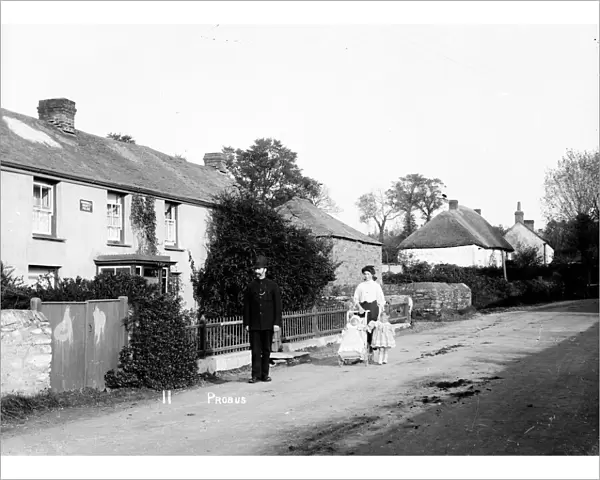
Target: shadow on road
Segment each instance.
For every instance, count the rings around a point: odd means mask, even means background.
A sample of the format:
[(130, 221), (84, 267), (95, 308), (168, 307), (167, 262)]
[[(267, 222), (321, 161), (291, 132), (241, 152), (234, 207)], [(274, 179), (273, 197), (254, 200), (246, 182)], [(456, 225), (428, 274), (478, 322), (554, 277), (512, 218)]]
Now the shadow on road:
[[(540, 455), (587, 455), (597, 446), (599, 434), (598, 323), (587, 330), (542, 351), (505, 364), (504, 369), (493, 376), (485, 378), (464, 378), (456, 384), (428, 384), (414, 397), (399, 396), (385, 405), (374, 408), (365, 413), (359, 412), (344, 422), (334, 421), (311, 425), (295, 433), (292, 442), (289, 435), (281, 434), (278, 452), (269, 451), (270, 455)], [(455, 382), (456, 378), (448, 378), (447, 382)]]
[(599, 314), (599, 306), (600, 304), (598, 299), (588, 299), (584, 301), (572, 302), (566, 302), (559, 304), (549, 304), (538, 307), (533, 307), (530, 311), (539, 312), (559, 312), (572, 313), (576, 312), (579, 313), (594, 313)]

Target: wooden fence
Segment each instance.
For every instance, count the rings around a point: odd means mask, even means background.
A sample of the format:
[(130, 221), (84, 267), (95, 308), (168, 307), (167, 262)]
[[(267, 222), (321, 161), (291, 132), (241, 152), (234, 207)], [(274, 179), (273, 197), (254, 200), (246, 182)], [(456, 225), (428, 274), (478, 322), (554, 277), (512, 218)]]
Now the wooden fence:
[(51, 390), (58, 392), (80, 389), (87, 387), (105, 389), (104, 376), (108, 370), (117, 368), (120, 350), (128, 343), (128, 336), (124, 324), (128, 314), (128, 297), (119, 297), (119, 299), (103, 300), (92, 300), (84, 302), (39, 302), (39, 308), (49, 321), (52, 332), (52, 355), (50, 377)]

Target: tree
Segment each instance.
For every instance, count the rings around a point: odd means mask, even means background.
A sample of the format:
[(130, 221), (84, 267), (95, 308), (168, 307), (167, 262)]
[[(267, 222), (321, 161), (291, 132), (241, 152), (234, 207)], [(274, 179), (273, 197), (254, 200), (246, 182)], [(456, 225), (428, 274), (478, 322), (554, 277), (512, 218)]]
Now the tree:
[(422, 214), (425, 222), (430, 222), (434, 212), (441, 208), (447, 201), (442, 192), (442, 187), (446, 187), (441, 180), (437, 178), (430, 179), (426, 178), (418, 187), (418, 197), (417, 208)]
[(224, 147), (223, 152), (227, 158), (227, 167), (241, 190), (260, 200), (274, 209), (295, 197), (310, 199), (317, 198), (321, 192), (321, 186), (316, 180), (303, 175), (297, 164), (297, 154), (286, 147), (280, 141), (270, 138), (257, 139), (254, 144), (246, 150), (239, 149), (235, 150), (231, 147)]
[(403, 233), (405, 234), (405, 238), (412, 234), (412, 233), (418, 229), (417, 223), (413, 213), (411, 212), (412, 213), (407, 213), (404, 215), (403, 222), (403, 228), (404, 226)]
[(107, 135), (107, 139), (108, 138), (119, 141), (125, 143), (135, 144), (136, 143), (133, 137), (129, 135), (125, 135), (118, 133), (112, 133), (112, 132)]
[(360, 222), (367, 224), (372, 220), (375, 222), (379, 230), (379, 241), (383, 243), (386, 226), (387, 222), (392, 220), (399, 216), (402, 212), (398, 210), (395, 206), (390, 203), (389, 198), (381, 189), (379, 189), (369, 193), (361, 195), (356, 203), (360, 213)]
[(415, 220), (413, 212), (418, 211), (426, 222), (430, 221), (434, 214), (446, 201), (445, 196), (442, 192), (443, 182), (438, 178), (427, 178), (420, 174), (410, 174), (400, 178), (393, 183), (391, 189), (387, 193), (390, 204), (394, 206), (397, 210), (405, 213), (408, 217), (405, 221), (405, 227), (411, 228), (415, 224)]
[(543, 198), (544, 212), (547, 220), (566, 221), (574, 219), (580, 214), (585, 214), (595, 220), (599, 219), (600, 189), (600, 155), (598, 151), (592, 152), (577, 152), (570, 149), (558, 163), (556, 168), (550, 169), (545, 173), (544, 187), (545, 193)]
[(324, 185), (319, 184), (319, 192), (316, 197), (312, 197), (308, 199), (311, 203), (327, 213), (334, 214), (341, 213), (342, 209), (334, 202), (330, 195), (328, 187)]
[(210, 215), (208, 234), (209, 241), (207, 258), (203, 268), (196, 270), (192, 262), (194, 293), (200, 311), (208, 315), (238, 315), (242, 313), (243, 293), (254, 276), (252, 265), (258, 255), (265, 255), (269, 260), (270, 267), (266, 273), (279, 284), (284, 310), (307, 308), (313, 305), (329, 282), (334, 280), (337, 266), (331, 259), (332, 245), (328, 240), (315, 238), (308, 230), (295, 227), (266, 204), (247, 192), (226, 191), (216, 197), (216, 205)]

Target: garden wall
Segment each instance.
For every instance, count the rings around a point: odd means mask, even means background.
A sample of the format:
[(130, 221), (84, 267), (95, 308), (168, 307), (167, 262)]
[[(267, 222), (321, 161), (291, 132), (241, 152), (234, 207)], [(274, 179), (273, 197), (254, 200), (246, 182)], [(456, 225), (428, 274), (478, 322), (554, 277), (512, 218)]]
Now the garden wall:
[(450, 284), (434, 282), (419, 282), (407, 284), (387, 284), (383, 285), (383, 290), (386, 297), (396, 295), (407, 295), (411, 297), (413, 301), (413, 311), (415, 315), (430, 315), (441, 316), (442, 310), (457, 311), (467, 308), (471, 306), (472, 298), (471, 291), (469, 287), (462, 283), (456, 284)]
[(16, 393), (32, 395), (50, 387), (50, 368), (52, 356), (51, 349), (51, 330), (45, 316), (38, 311), (24, 310), (1, 310), (0, 315), (1, 347), (1, 395)]

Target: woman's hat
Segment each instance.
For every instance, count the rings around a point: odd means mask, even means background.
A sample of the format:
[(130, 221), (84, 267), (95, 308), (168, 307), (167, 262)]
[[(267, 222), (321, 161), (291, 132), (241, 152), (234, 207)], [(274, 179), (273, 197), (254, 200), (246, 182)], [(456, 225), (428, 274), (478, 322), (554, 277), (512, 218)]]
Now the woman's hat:
[(260, 254), (257, 258), (257, 259), (254, 264), (254, 269), (263, 268), (267, 268), (268, 266), (268, 262), (266, 257), (261, 255)]
[(369, 265), (362, 268), (361, 273), (368, 272), (369, 272), (373, 275), (375, 275), (375, 270), (374, 266), (370, 265)]

